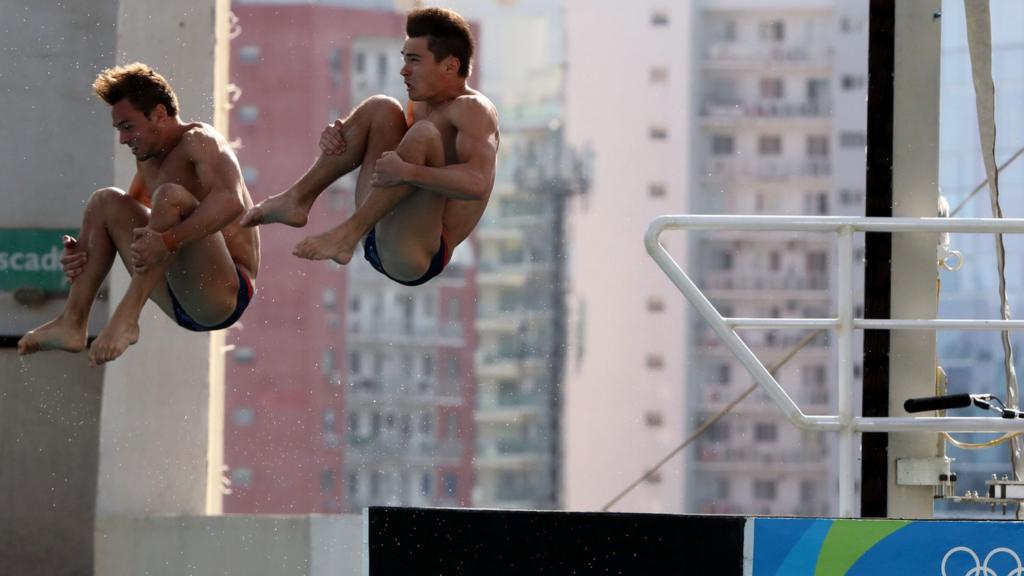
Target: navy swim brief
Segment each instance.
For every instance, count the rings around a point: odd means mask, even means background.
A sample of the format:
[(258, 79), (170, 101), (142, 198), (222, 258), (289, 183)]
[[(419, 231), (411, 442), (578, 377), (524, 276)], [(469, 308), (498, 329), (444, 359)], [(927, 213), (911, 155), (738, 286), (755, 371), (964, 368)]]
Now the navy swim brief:
[(408, 286), (416, 286), (424, 284), (442, 272), (449, 261), (451, 256), (448, 250), (448, 243), (443, 232), (441, 236), (439, 249), (434, 255), (426, 272), (419, 278), (409, 281), (399, 280), (389, 275), (385, 270), (380, 259), (375, 240), (375, 229), (372, 228), (363, 241), (364, 257), (377, 271), (395, 282)]
[(252, 282), (244, 272), (236, 266), (236, 270), (239, 280), (239, 288), (236, 300), (236, 307), (230, 316), (222, 322), (214, 326), (205, 326), (195, 321), (181, 305), (168, 282), (167, 287), (172, 302), (175, 320), (179, 326), (191, 331), (201, 332), (218, 330), (226, 328), (235, 323), (242, 315), (251, 301), (254, 292)]

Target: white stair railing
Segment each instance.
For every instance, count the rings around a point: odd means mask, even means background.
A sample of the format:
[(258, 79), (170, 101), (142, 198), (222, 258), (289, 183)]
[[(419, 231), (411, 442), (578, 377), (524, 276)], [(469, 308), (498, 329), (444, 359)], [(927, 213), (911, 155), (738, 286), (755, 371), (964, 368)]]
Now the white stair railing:
[[(861, 232), (975, 233), (1001, 233), (1024, 234), (1024, 219), (936, 218), (875, 218), (853, 217), (675, 215), (665, 215), (652, 220), (645, 235), (646, 250), (693, 306), (791, 423), (801, 429), (838, 432), (840, 515), (853, 516), (854, 476), (854, 433), (865, 432), (999, 432), (1024, 430), (1024, 420), (1010, 420), (997, 417), (866, 417), (853, 415), (853, 331), (869, 329), (896, 330), (989, 330), (996, 331), (1024, 329), (1024, 320), (869, 319), (853, 318), (853, 234)], [(836, 316), (828, 318), (724, 318), (660, 243), (660, 235), (666, 230), (709, 230), (829, 233), (837, 235)], [(838, 369), (837, 414), (806, 415), (737, 334), (739, 329), (835, 329)]]

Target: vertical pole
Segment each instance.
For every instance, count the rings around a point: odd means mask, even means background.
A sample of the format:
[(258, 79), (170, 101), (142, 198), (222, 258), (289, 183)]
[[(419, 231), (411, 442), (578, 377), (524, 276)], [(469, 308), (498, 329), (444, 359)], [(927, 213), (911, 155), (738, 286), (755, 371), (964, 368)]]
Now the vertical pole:
[[(895, 2), (895, 12), (893, 138), (893, 217), (927, 217), (937, 215), (938, 187), (939, 98), (941, 49), (941, 0), (920, 0), (913, 2)], [(937, 233), (908, 233), (893, 235), (891, 269), (891, 311), (894, 318), (935, 318), (937, 314), (936, 267)], [(902, 405), (906, 398), (935, 394), (936, 333), (927, 331), (895, 331), (890, 334), (891, 382), (889, 389), (890, 416), (903, 416)], [(889, 435), (887, 516), (897, 518), (927, 518), (932, 516), (933, 490), (930, 486), (901, 486), (896, 483), (896, 461), (902, 458), (923, 458), (937, 455), (935, 433), (900, 433)]]
[[(868, 94), (866, 168), (866, 217), (892, 217), (892, 172), (895, 23), (895, 0), (871, 0), (869, 14)], [(866, 417), (881, 417), (889, 415), (889, 331), (865, 330), (864, 337), (862, 415)], [(887, 513), (888, 435), (884, 433), (864, 433), (861, 440), (861, 517), (885, 517)], [(890, 319), (891, 233), (867, 233), (865, 237), (865, 296), (864, 317), (870, 319)]]
[(838, 253), (839, 267), (837, 279), (838, 313), (839, 326), (837, 330), (838, 374), (838, 412), (841, 424), (838, 446), (839, 472), (839, 514), (843, 517), (855, 517), (854, 503), (855, 481), (853, 468), (854, 448), (852, 384), (853, 368), (853, 285), (852, 263), (853, 253), (853, 229), (847, 226), (840, 229), (838, 236)]

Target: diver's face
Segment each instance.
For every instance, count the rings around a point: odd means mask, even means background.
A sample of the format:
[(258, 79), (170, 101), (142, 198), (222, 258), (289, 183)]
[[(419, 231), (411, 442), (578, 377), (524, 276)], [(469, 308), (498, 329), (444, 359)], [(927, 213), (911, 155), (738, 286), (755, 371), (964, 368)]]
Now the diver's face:
[[(144, 161), (156, 155), (158, 151), (159, 135), (159, 110), (155, 109), (148, 117), (133, 106), (129, 100), (125, 98), (117, 102), (112, 108), (111, 114), (113, 125), (118, 132), (120, 144), (128, 146), (138, 161)], [(156, 107), (162, 109), (162, 104)]]

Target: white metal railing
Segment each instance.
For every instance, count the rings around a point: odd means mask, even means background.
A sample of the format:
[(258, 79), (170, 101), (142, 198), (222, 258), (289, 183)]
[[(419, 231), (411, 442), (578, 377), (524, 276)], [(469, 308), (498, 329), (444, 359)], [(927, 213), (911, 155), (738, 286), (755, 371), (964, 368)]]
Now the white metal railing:
[[(649, 254), (690, 302), (791, 423), (801, 429), (839, 432), (838, 448), (841, 516), (853, 516), (854, 473), (852, 469), (854, 458), (853, 434), (860, 432), (999, 432), (1024, 430), (1024, 421), (990, 417), (855, 417), (853, 407), (853, 331), (869, 329), (898, 330), (1024, 330), (1024, 320), (865, 319), (853, 317), (853, 234), (859, 232), (980, 233), (1003, 233), (1024, 234), (1024, 219), (938, 218), (867, 218), (863, 217), (667, 215), (653, 219), (645, 235), (645, 244)], [(836, 304), (836, 316), (829, 318), (724, 318), (675, 261), (658, 239), (665, 230), (729, 230), (824, 233), (836, 234), (838, 238), (837, 255), (838, 264)], [(737, 328), (756, 329), (835, 329), (838, 366), (838, 414), (806, 415), (737, 334)]]

